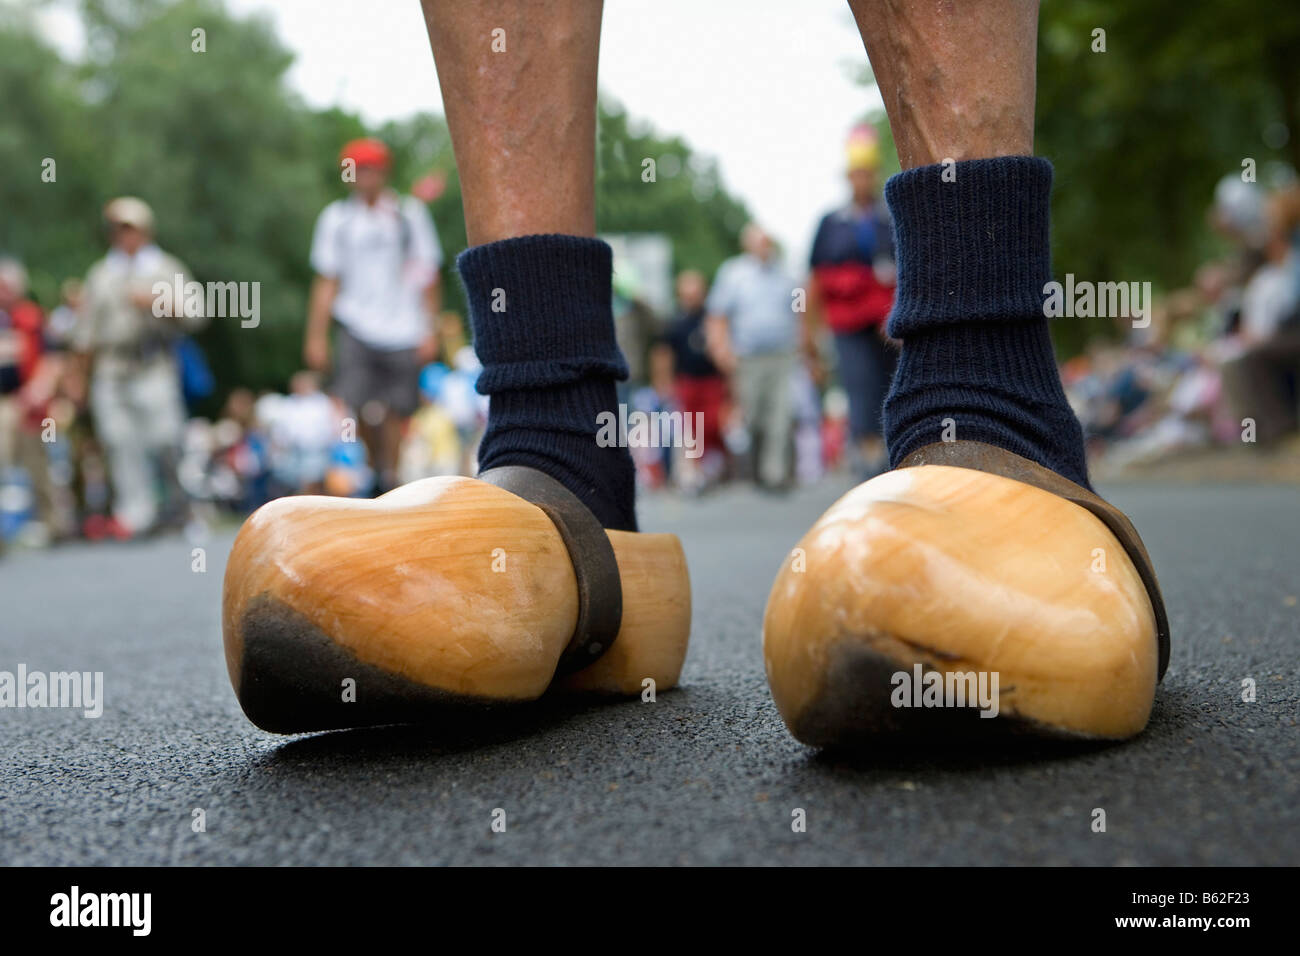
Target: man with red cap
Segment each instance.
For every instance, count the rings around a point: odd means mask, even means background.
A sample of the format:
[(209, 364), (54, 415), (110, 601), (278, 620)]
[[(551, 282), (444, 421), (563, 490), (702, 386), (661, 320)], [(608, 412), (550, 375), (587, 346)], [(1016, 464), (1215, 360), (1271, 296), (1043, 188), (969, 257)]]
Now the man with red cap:
[(401, 197), (387, 186), (392, 157), (385, 143), (367, 138), (347, 142), (340, 154), (340, 168), (352, 194), (325, 207), (316, 223), (310, 257), (316, 276), (312, 287), (304, 346), (305, 364), (318, 371), (327, 371), (331, 358), (329, 333), (332, 317), (337, 323), (333, 369), (333, 389), (352, 409), (375, 472), (378, 493), (395, 486), (398, 446), (405, 422), (417, 408), (419, 369), (436, 356), (435, 324), (440, 305), (439, 271), (443, 255), (426, 205), (411, 197)]

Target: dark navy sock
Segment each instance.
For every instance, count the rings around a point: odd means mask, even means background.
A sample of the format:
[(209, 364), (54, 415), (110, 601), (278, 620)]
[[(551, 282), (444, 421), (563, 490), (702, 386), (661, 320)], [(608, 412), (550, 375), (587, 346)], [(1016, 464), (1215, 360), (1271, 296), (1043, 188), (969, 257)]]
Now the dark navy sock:
[(607, 243), (595, 239), (562, 235), (531, 235), (468, 248), (456, 261), (467, 294), (475, 350), (484, 367), (476, 388), (490, 397), (488, 424), (478, 452), (480, 470), (506, 465), (527, 465), (549, 474), (581, 499), (606, 529), (636, 531), (634, 467), (627, 448), (597, 444), (601, 412), (617, 413), (616, 381), (628, 378), (628, 366), (615, 340), (611, 297), (612, 253)]
[(948, 167), (950, 181), (944, 181), (944, 165), (923, 166), (896, 175), (887, 182), (885, 194), (894, 221), (898, 260), (898, 288), (887, 331), (903, 341), (899, 363), (885, 406), (885, 432), (892, 466), (922, 446), (942, 440), (946, 435), (957, 439), (986, 442), (1021, 455), (1089, 488), (1081, 428), (1063, 393), (1043, 308), (1045, 283), (1050, 282), (1049, 206), (1053, 167), (1046, 160), (1024, 156), (964, 161)]

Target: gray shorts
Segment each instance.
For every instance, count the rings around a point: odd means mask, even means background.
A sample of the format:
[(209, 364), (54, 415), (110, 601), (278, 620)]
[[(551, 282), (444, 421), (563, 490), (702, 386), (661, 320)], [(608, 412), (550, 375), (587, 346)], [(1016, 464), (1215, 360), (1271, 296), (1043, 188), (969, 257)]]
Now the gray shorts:
[(416, 349), (383, 350), (365, 344), (339, 325), (337, 332), (332, 390), (358, 414), (367, 403), (377, 400), (398, 416), (407, 417), (414, 413), (419, 403), (419, 376), (421, 367)]

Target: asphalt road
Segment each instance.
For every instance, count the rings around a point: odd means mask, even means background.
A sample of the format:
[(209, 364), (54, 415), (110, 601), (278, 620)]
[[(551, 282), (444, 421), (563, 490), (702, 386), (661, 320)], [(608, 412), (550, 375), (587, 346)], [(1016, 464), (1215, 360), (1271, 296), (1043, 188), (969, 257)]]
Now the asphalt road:
[[(650, 704), (545, 705), (490, 723), (424, 729), (396, 728), (284, 738), (259, 731), (244, 719), (230, 690), (221, 653), (218, 598), (231, 531), (207, 542), (207, 571), (193, 572), (190, 543), (179, 537), (135, 545), (74, 546), (47, 553), (12, 554), (0, 563), (0, 669), (104, 671), (106, 709), (97, 720), (59, 709), (0, 709), (0, 864), (358, 864), (501, 863), (728, 864), (1295, 864), (1300, 862), (1300, 605), (1300, 491), (1293, 487), (1206, 488), (1123, 485), (1101, 489), (1134, 518), (1155, 559), (1171, 616), (1174, 655), (1149, 728), (1138, 740), (1120, 746), (887, 744), (851, 759), (818, 754), (789, 738), (766, 691), (759, 626), (768, 587), (785, 552), (845, 486), (828, 484), (779, 501), (739, 488), (699, 502), (651, 500), (642, 505), (643, 528), (679, 532), (693, 572), (695, 618), (683, 686)], [(1241, 680), (1256, 680), (1256, 702), (1241, 701)], [(1093, 808), (1106, 810), (1106, 833), (1092, 832)], [(806, 811), (806, 833), (791, 831), (794, 809)], [(506, 832), (491, 832), (492, 813), (505, 810)], [(203, 809), (206, 831), (193, 832), (194, 809)]]

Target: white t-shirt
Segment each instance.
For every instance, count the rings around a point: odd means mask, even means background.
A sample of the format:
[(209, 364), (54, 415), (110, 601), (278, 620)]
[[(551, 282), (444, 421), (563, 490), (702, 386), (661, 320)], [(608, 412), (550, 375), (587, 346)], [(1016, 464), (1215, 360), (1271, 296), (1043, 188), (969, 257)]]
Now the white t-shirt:
[(371, 207), (357, 195), (330, 203), (318, 217), (312, 241), (311, 265), (319, 275), (340, 280), (333, 315), (356, 338), (373, 348), (397, 350), (416, 347), (431, 331), (430, 317), (425, 312), (422, 293), (436, 278), (443, 254), (426, 205), (413, 198), (386, 193)]
[(1289, 251), (1282, 263), (1268, 263), (1260, 267), (1247, 283), (1242, 296), (1240, 328), (1253, 342), (1269, 339), (1297, 308), (1298, 298), (1297, 279), (1300, 269), (1295, 251)]
[(277, 444), (303, 452), (327, 452), (338, 438), (338, 419), (329, 397), (321, 392), (307, 394), (285, 396), (276, 406), (271, 427), (271, 438)]

